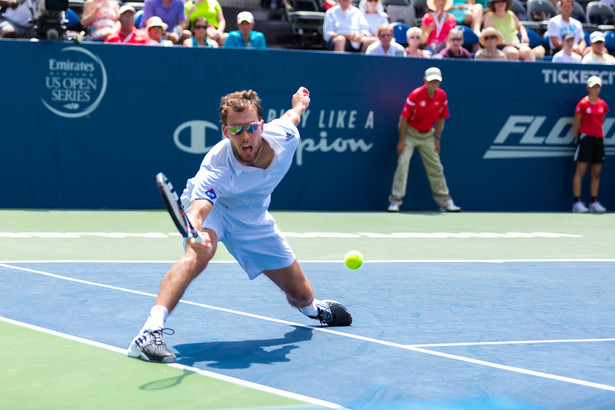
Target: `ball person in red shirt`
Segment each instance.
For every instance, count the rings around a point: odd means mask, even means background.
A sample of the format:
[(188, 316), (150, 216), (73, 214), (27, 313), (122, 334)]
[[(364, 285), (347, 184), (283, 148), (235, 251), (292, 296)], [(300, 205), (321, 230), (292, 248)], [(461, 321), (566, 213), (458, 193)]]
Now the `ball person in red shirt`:
[(406, 192), (409, 164), (415, 147), (417, 148), (426, 171), (434, 199), (441, 211), (457, 212), (461, 209), (455, 205), (450, 195), (439, 156), (440, 150), (440, 140), (444, 125), (444, 120), (449, 116), (447, 96), (445, 92), (439, 88), (442, 78), (441, 71), (435, 67), (426, 69), (424, 80), (425, 84), (411, 92), (406, 101), (399, 120), (398, 129), (399, 141), (397, 145), (398, 162), (393, 181), (388, 210), (392, 212), (398, 211)]
[[(596, 76), (590, 76), (587, 81), (588, 95), (577, 104), (573, 124), (573, 128), (578, 144), (573, 158), (577, 162), (576, 170), (573, 180), (573, 193), (574, 197), (573, 212), (606, 212), (606, 208), (598, 202), (598, 195), (602, 165), (606, 158), (605, 154), (603, 124), (605, 117), (609, 110), (608, 105), (598, 97), (602, 84), (600, 77)], [(590, 163), (591, 163), (590, 174), (591, 172), (590, 191), (591, 200), (588, 208), (581, 200), (582, 181)]]

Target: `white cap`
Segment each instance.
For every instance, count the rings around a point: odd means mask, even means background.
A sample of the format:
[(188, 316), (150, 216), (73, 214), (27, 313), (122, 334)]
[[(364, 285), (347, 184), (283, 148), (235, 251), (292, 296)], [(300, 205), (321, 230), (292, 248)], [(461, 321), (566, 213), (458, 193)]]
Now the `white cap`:
[(587, 82), (587, 86), (591, 88), (592, 87), (598, 85), (598, 86), (602, 86), (601, 78), (597, 76), (592, 76), (588, 78)]
[(425, 80), (428, 82), (436, 80), (441, 82), (442, 80), (442, 75), (440, 69), (436, 67), (429, 67), (425, 72)]
[(242, 11), (244, 12), (240, 12), (237, 16), (237, 24), (239, 24), (245, 21), (249, 23), (254, 23), (254, 18), (253, 14), (247, 11)]
[(605, 37), (603, 33), (599, 31), (595, 31), (591, 33), (590, 38), (590, 43), (593, 43), (601, 41), (601, 42), (605, 42)]
[(124, 5), (120, 7), (119, 11), (119, 15), (121, 15), (125, 12), (127, 11), (131, 11), (133, 14), (137, 12), (136, 11), (134, 7), (130, 5)]

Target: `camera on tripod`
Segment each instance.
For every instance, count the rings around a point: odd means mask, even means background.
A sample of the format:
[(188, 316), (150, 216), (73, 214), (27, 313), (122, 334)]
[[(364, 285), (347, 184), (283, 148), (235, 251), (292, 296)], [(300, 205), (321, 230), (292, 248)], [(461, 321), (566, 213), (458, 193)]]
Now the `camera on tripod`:
[(66, 31), (65, 11), (69, 8), (69, 0), (38, 0), (38, 17), (34, 22), (37, 38), (41, 39), (54, 41), (59, 40), (64, 40)]

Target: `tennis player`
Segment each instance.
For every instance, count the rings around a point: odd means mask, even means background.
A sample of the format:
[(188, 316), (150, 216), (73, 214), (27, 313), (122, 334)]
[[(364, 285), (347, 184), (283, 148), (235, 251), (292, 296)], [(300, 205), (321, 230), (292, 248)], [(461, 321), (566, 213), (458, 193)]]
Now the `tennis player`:
[[(609, 108), (605, 101), (598, 97), (600, 93), (602, 83), (599, 76), (590, 76), (587, 81), (588, 94), (577, 104), (573, 121), (573, 129), (578, 143), (574, 157), (577, 164), (575, 174), (573, 178), (573, 190), (574, 200), (572, 212), (606, 212), (606, 208), (598, 202), (598, 196), (602, 166), (606, 158), (604, 146), (604, 140), (603, 123)], [(591, 172), (590, 191), (591, 200), (588, 208), (581, 200), (582, 181), (590, 163), (591, 163), (590, 174)]]
[(181, 198), (190, 220), (195, 227), (199, 227), (203, 242), (198, 242), (191, 238), (186, 244), (184, 255), (171, 267), (162, 280), (156, 300), (143, 327), (128, 348), (128, 355), (145, 361), (174, 362), (176, 358), (163, 341), (163, 333), (172, 333), (164, 327), (168, 315), (175, 307), (190, 283), (206, 268), (216, 251), (218, 242), (222, 242), (252, 280), (263, 272), (285, 293), (289, 303), (307, 316), (329, 326), (348, 326), (353, 320), (347, 309), (338, 302), (315, 299), (313, 289), (287, 242), (282, 236), (268, 210), (272, 192), (290, 168), (300, 137), (297, 127), (304, 112), (310, 104), (310, 94), (306, 88), (301, 87), (292, 97), (292, 108), (278, 118), (264, 125), (262, 118), (261, 100), (253, 90), (230, 93), (221, 99), (220, 110), (224, 138), (207, 153), (195, 177), (189, 180)]

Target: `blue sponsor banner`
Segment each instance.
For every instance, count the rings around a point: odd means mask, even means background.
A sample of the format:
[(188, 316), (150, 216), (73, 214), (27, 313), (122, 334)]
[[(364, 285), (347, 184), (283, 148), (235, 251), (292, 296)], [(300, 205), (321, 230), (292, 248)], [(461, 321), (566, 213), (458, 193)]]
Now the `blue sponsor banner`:
[[(276, 118), (290, 107), (291, 96), (302, 84), (311, 91), (312, 102), (299, 127), (302, 137), (292, 168), (273, 195), (272, 209), (333, 210), (385, 210), (396, 163), (397, 123), (407, 94), (422, 84), (424, 70), (433, 64), (442, 69), (451, 114), (443, 131), (441, 156), (452, 197), (465, 210), (528, 211), (569, 211), (571, 207), (571, 182), (574, 171), (572, 121), (576, 104), (586, 94), (585, 79), (598, 74), (603, 80), (602, 98), (615, 110), (615, 68), (568, 64), (407, 59), (312, 51), (196, 49), (50, 42), (0, 41), (4, 64), (0, 66), (2, 141), (0, 168), (8, 189), (0, 197), (0, 207), (121, 208), (158, 208), (162, 206), (154, 181), (157, 172), (164, 171), (178, 189), (196, 172), (204, 154), (222, 137), (218, 109), (220, 97), (235, 90), (254, 89), (262, 97), (264, 120)], [(408, 190), (402, 210), (436, 210), (419, 156), (416, 152), (411, 163)], [(601, 200), (606, 207), (615, 208), (615, 166), (607, 160), (602, 173)], [(607, 159), (615, 155), (615, 112), (605, 121)], [(588, 199), (589, 179), (584, 182), (584, 200)]]

